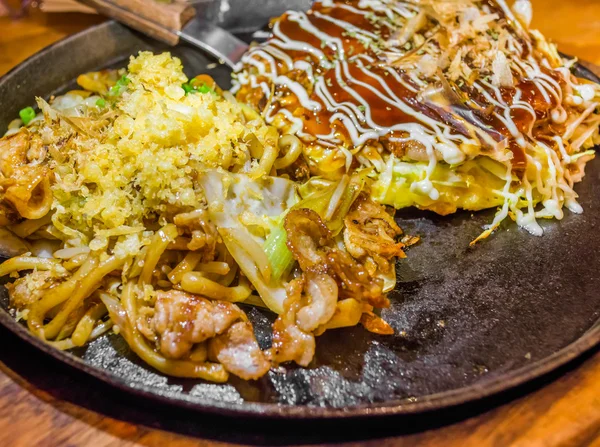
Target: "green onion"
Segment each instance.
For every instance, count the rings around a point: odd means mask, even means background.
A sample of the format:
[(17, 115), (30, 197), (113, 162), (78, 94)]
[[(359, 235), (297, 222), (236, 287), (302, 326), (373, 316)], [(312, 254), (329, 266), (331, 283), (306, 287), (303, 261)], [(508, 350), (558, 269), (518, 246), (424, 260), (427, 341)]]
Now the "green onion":
[(101, 98), (99, 98), (96, 102), (95, 104), (100, 108), (104, 108), (106, 106), (106, 102), (105, 99)]
[(490, 35), (491, 38), (496, 41), (499, 39), (499, 33), (495, 30), (493, 29), (489, 29), (486, 31), (488, 35)]
[(127, 75), (123, 75), (116, 83), (115, 85), (111, 87), (108, 93), (109, 96), (119, 96), (126, 87), (131, 81), (125, 76)]
[(125, 86), (131, 82), (127, 77), (126, 75), (122, 75), (122, 77), (117, 81), (117, 85), (124, 86)]
[(272, 280), (277, 281), (286, 273), (290, 270), (294, 263), (294, 259), (292, 254), (286, 245), (287, 239), (287, 234), (281, 223), (272, 229), (264, 244), (263, 248), (266, 254), (272, 269)]
[(119, 85), (115, 85), (111, 87), (108, 93), (108, 96), (119, 96), (121, 93), (121, 88), (123, 88)]
[(204, 83), (203, 83), (199, 86), (194, 85), (196, 81), (194, 78), (187, 83), (182, 84), (182, 88), (184, 89), (186, 95), (190, 93), (211, 93), (215, 94), (216, 92), (206, 84)]
[(185, 83), (181, 85), (184, 90), (186, 95), (189, 93), (194, 92), (194, 87), (189, 83)]
[(19, 111), (19, 115), (24, 125), (27, 125), (35, 118), (36, 114), (35, 110), (31, 107), (27, 107)]

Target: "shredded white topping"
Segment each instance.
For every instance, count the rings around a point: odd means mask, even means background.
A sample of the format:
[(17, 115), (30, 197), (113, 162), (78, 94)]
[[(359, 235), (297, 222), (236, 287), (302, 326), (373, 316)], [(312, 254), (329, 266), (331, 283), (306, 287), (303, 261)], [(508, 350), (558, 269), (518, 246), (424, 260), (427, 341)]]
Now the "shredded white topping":
[[(352, 3), (334, 0), (315, 3), (311, 12), (289, 12), (274, 23), (271, 38), (244, 56), (234, 87), (240, 98), (259, 107), (255, 90), (261, 88), (268, 106), (262, 111), (267, 121), (289, 131), (290, 125), (307, 144), (304, 157), (318, 174), (337, 175), (353, 166), (351, 157), (376, 168), (381, 192), (377, 199), (397, 207), (415, 205), (445, 213), (457, 207), (476, 209), (502, 205), (492, 228), (508, 215), (535, 235), (541, 232), (535, 217), (562, 217), (556, 210), (566, 204), (576, 210), (572, 179), (583, 176), (584, 162), (573, 163), (572, 155), (590, 149), (598, 139), (600, 91), (598, 85), (579, 80), (568, 71), (572, 62), (562, 60), (556, 49), (538, 32), (527, 29), (532, 15), (530, 1), (518, 0), (511, 10), (504, 1), (461, 0), (457, 1), (424, 0), (420, 1), (364, 0)], [(410, 180), (404, 168), (396, 170), (387, 190), (383, 185), (383, 166), (389, 166), (389, 161), (413, 163)], [(485, 182), (475, 199), (467, 199), (464, 192), (450, 192), (451, 185), (467, 185), (473, 192), (473, 182)], [(482, 155), (493, 162), (495, 167), (480, 168)], [(476, 176), (466, 168), (473, 159), (478, 167)], [(396, 197), (405, 186), (410, 199)], [(549, 158), (546, 148), (556, 155)]]

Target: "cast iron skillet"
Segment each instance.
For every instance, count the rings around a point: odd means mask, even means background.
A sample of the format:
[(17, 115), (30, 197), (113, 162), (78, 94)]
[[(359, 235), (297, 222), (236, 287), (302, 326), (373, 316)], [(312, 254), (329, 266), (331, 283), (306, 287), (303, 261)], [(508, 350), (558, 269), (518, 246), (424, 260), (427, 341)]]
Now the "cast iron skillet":
[[(600, 196), (599, 162), (591, 162), (585, 180), (577, 187), (585, 213), (542, 223), (546, 235), (534, 238), (510, 222), (489, 239), (471, 249), (469, 243), (493, 217), (494, 211), (455, 214), (447, 217), (409, 210), (398, 213), (398, 220), (405, 232), (422, 236), (422, 242), (408, 251), (408, 259), (398, 262), (398, 283), (391, 297), (392, 307), (383, 314), (397, 332), (392, 336), (375, 336), (358, 327), (328, 332), (319, 338), (314, 364), (305, 369), (288, 366), (274, 370), (257, 382), (234, 380), (222, 385), (163, 377), (137, 359), (118, 335), (104, 336), (86, 348), (67, 353), (54, 350), (35, 338), (8, 315), (5, 289), (0, 296), (0, 323), (31, 344), (59, 360), (128, 392), (184, 407), (223, 414), (283, 418), (334, 418), (417, 413), (464, 403), (506, 390), (564, 364), (600, 342), (600, 274), (600, 244), (595, 232), (600, 226), (600, 209), (594, 198)], [(128, 56), (142, 50), (164, 51), (163, 45), (146, 39), (111, 21), (59, 42), (27, 60), (0, 80), (0, 133), (21, 108), (32, 104), (35, 95), (46, 97), (68, 88), (79, 73), (108, 66), (125, 65)], [(189, 75), (209, 71), (225, 88), (229, 83), (228, 72), (224, 67), (206, 68), (210, 61), (191, 47), (179, 46), (171, 51), (182, 59)], [(271, 314), (248, 309), (262, 347), (269, 346)], [(599, 81), (592, 73), (578, 65), (576, 74)]]

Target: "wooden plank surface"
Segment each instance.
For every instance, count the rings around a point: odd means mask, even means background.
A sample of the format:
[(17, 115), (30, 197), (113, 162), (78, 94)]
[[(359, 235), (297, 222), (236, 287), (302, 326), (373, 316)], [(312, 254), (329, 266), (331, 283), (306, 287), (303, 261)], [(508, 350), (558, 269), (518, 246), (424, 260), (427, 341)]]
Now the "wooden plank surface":
[[(509, 393), (472, 405), (421, 417), (337, 424), (294, 424), (239, 420), (181, 411), (132, 398), (71, 370), (40, 354), (3, 329), (0, 329), (0, 446), (183, 446), (221, 446), (241, 444), (265, 445), (310, 444), (320, 441), (343, 442), (347, 445), (388, 446), (591, 446), (600, 447), (600, 353), (598, 349), (559, 371)], [(558, 0), (534, 0), (534, 26), (556, 41), (563, 52), (600, 65), (600, 0), (569, 2)], [(100, 16), (77, 14), (35, 14), (18, 20), (0, 18), (0, 75), (46, 45), (103, 20)]]

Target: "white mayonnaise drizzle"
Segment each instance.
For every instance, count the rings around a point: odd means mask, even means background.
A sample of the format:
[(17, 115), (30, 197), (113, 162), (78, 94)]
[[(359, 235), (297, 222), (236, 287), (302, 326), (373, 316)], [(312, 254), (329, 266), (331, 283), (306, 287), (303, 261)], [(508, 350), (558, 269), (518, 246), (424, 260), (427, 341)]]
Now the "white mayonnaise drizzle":
[[(392, 87), (390, 82), (399, 84), (417, 99), (429, 83), (418, 75), (419, 71), (406, 68), (402, 71), (382, 61), (375, 53), (346, 54), (341, 36), (351, 36), (366, 47), (382, 38), (377, 32), (360, 28), (350, 21), (352, 16), (367, 18), (378, 17), (380, 26), (397, 31), (420, 11), (419, 5), (411, 2), (384, 0), (361, 0), (351, 5), (339, 0), (326, 0), (318, 4), (308, 13), (294, 11), (287, 13), (286, 20), (294, 23), (310, 37), (310, 42), (295, 39), (283, 31), (280, 20), (274, 23), (271, 39), (249, 51), (242, 59), (242, 68), (234, 82), (234, 92), (245, 86), (260, 88), (267, 98), (271, 96), (270, 84), (297, 98), (297, 103), (309, 112), (317, 113), (323, 111), (328, 113), (329, 133), (312, 135), (306, 133), (303, 119), (284, 107), (277, 107), (276, 100), (264, 114), (268, 123), (289, 122), (290, 131), (307, 140), (341, 152), (346, 161), (345, 169), (350, 170), (354, 156), (363, 164), (372, 164), (380, 174), (379, 183), (392, 185), (396, 157), (386, 152), (380, 160), (369, 161), (359, 149), (383, 137), (389, 141), (401, 144), (418, 143), (425, 149), (428, 161), (425, 177), (411, 184), (411, 192), (436, 200), (441, 196), (430, 179), (439, 159), (447, 164), (458, 165), (474, 155), (465, 155), (461, 145), (473, 147), (489, 146), (508, 147), (507, 141), (501, 142), (494, 140), (478, 117), (468, 123), (454, 114), (471, 131), (467, 137), (451, 125), (425, 113)], [(600, 105), (594, 101), (596, 90), (590, 85), (574, 85), (568, 67), (552, 68), (547, 56), (534, 55), (534, 48), (526, 26), (531, 17), (525, 0), (519, 0), (516, 11), (519, 21), (503, 0), (495, 0), (512, 27), (512, 32), (492, 44), (504, 49), (513, 77), (529, 81), (527, 94), (533, 94), (551, 107), (547, 116), (555, 123), (565, 126), (564, 134), (553, 138), (557, 149), (535, 138), (536, 111), (517, 83), (513, 89), (510, 101), (505, 100), (501, 88), (482, 78), (471, 85), (493, 108), (493, 115), (523, 151), (531, 177), (523, 176), (516, 191), (510, 153), (506, 149), (489, 152), (491, 156), (506, 166), (505, 185), (502, 191), (495, 191), (506, 200), (489, 228), (493, 229), (511, 213), (519, 225), (536, 236), (543, 232), (535, 217), (562, 217), (562, 204), (575, 212), (579, 211), (568, 168), (573, 150), (577, 150), (594, 132), (593, 126), (577, 136), (577, 140), (567, 149), (564, 144)], [(361, 95), (363, 91), (385, 104), (391, 114), (409, 116), (413, 122), (399, 122), (386, 127), (377, 122), (369, 100)], [(351, 147), (342, 146), (340, 136), (334, 129), (333, 123), (344, 128)], [(391, 48), (385, 55), (388, 61), (407, 53), (407, 49)], [(516, 113), (530, 117), (522, 131), (515, 120)], [(569, 117), (565, 103), (583, 109), (576, 117)], [(338, 100), (334, 90), (341, 87), (351, 100)], [(494, 17), (492, 9), (485, 5), (481, 7), (487, 21)], [(340, 15), (330, 15), (321, 11), (324, 7), (345, 12)], [(540, 195), (544, 197), (542, 210), (535, 211), (534, 206)], [(298, 72), (304, 73), (309, 85), (296, 81)], [(333, 77), (333, 83), (319, 73), (324, 69)], [(561, 83), (547, 73), (553, 70), (560, 75)], [(476, 21), (480, 14), (475, 7), (470, 13)], [(450, 107), (446, 104), (439, 104), (445, 111)], [(324, 28), (316, 25), (323, 22), (329, 25)], [(320, 42), (319, 49), (313, 45), (314, 40)], [(523, 211), (523, 200), (528, 204)]]

